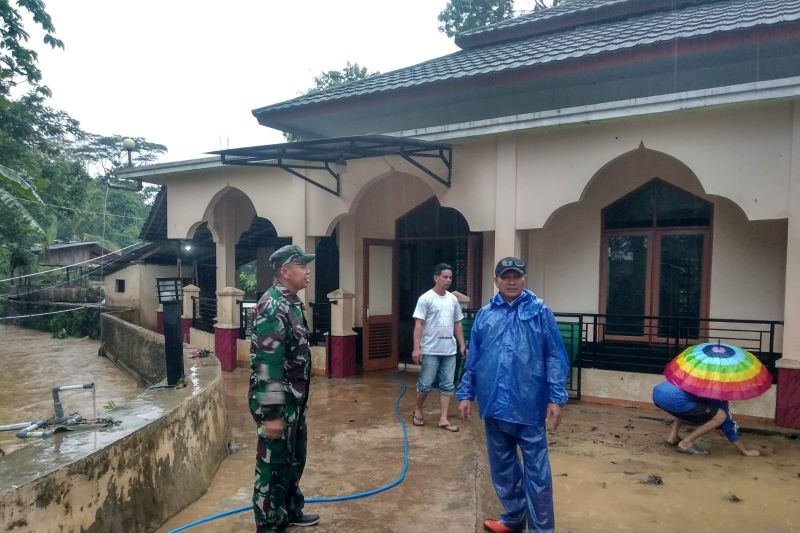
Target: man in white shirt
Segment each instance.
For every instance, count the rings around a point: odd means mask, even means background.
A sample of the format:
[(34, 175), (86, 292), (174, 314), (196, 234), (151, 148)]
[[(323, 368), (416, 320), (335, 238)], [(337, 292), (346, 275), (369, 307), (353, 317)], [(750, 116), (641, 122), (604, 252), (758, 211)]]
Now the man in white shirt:
[(433, 381), (438, 375), (438, 387), (440, 391), (440, 414), (438, 428), (457, 433), (458, 427), (450, 423), (448, 419), (449, 403), (454, 391), (454, 379), (457, 353), (464, 357), (466, 353), (462, 325), (463, 315), (458, 301), (454, 295), (447, 291), (453, 280), (453, 268), (445, 263), (440, 263), (434, 268), (433, 279), (435, 284), (433, 288), (420, 296), (413, 314), (415, 320), (412, 359), (415, 364), (421, 364), (421, 369), (416, 388), (417, 392), (416, 407), (413, 416), (413, 425), (424, 426), (423, 405), (432, 388)]

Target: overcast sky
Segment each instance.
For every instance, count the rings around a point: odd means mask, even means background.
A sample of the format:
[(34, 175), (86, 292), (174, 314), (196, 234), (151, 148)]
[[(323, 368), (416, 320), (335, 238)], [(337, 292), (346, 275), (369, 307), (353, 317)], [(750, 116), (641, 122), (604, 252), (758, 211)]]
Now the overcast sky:
[[(86, 131), (106, 135), (140, 136), (169, 147), (163, 162), (203, 157), (205, 152), (222, 148), (284, 142), (280, 132), (258, 125), (250, 110), (296, 97), (313, 85), (313, 77), (324, 71), (342, 69), (348, 60), (374, 71), (387, 72), (457, 51), (451, 39), (438, 31), (437, 17), (447, 0), (127, 0), (45, 0), (59, 38), (65, 42), (65, 50), (47, 50), (37, 32), (30, 43), (39, 50), (44, 82), (54, 92), (50, 104), (79, 120)], [(516, 9), (530, 9), (534, 0), (517, 0)]]

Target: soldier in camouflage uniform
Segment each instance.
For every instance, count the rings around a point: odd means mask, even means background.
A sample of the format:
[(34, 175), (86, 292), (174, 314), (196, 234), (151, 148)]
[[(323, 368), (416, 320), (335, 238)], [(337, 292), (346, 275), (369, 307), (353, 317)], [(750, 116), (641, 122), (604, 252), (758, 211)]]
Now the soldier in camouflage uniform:
[(250, 411), (257, 424), (258, 441), (253, 500), (257, 532), (284, 531), (287, 526), (310, 526), (318, 523), (319, 515), (303, 514), (304, 498), (299, 486), (306, 459), (307, 432), (305, 418), (309, 390), (311, 362), (305, 307), (296, 293), (308, 285), (310, 272), (307, 266), (316, 256), (305, 254), (299, 246), (289, 245), (276, 250), (268, 259), (275, 272), (275, 282), (264, 294), (257, 304), (251, 344), (251, 373), (248, 396)]

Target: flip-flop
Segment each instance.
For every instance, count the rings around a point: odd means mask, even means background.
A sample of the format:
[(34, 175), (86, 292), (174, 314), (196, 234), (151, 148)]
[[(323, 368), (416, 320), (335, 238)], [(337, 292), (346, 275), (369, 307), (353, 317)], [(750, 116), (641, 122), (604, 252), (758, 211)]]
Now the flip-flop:
[(683, 448), (678, 445), (675, 446), (675, 450), (681, 453), (691, 454), (698, 455), (708, 455), (708, 451), (699, 448), (696, 444), (693, 444), (687, 448)]
[(459, 428), (456, 426), (452, 424), (448, 423), (449, 424), (439, 424), (439, 428), (447, 431), (454, 432), (458, 432)]
[(422, 417), (418, 417), (414, 414), (413, 416), (412, 414), (412, 421), (413, 425), (418, 426), (423, 426), (425, 425), (425, 421)]

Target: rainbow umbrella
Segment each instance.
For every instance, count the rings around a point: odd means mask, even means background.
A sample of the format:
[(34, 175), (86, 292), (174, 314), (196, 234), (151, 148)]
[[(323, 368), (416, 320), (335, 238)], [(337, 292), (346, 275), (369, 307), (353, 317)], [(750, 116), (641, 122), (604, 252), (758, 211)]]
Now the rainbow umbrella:
[(772, 376), (759, 360), (749, 352), (736, 346), (717, 342), (690, 346), (668, 364), (664, 372), (667, 380), (682, 390), (700, 397), (722, 400), (742, 400), (757, 397), (769, 389), (772, 382)]

